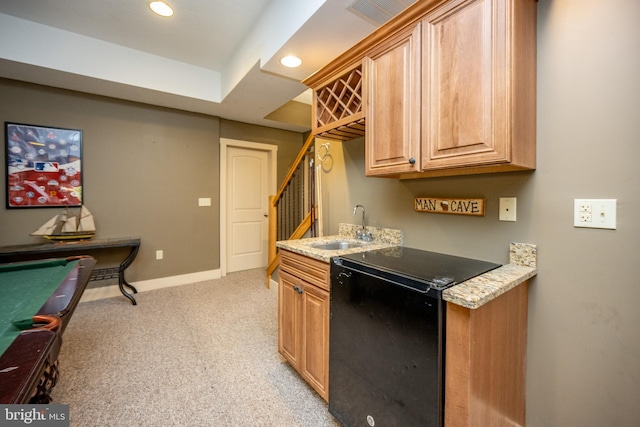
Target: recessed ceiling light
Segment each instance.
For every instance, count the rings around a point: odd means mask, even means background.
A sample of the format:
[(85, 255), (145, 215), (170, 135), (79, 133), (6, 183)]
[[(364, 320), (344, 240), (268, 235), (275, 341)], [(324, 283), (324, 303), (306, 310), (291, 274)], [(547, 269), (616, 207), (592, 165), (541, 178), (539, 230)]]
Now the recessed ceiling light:
[(287, 67), (294, 68), (300, 66), (302, 63), (301, 59), (297, 57), (292, 55), (289, 55), (284, 57), (280, 60), (281, 64)]
[(168, 4), (163, 1), (153, 1), (149, 3), (149, 7), (150, 7), (152, 11), (159, 15), (166, 17), (172, 16), (174, 12), (172, 8)]

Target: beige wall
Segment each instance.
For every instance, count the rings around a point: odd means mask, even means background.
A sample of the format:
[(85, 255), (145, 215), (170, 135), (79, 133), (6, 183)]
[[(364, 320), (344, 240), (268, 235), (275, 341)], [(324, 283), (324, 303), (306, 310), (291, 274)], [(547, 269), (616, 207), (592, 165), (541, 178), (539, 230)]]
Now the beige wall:
[[(530, 289), (527, 373), (527, 425), (535, 427), (638, 426), (640, 413), (640, 226), (637, 221), (640, 201), (640, 1), (561, 0), (540, 0), (538, 4), (538, 62), (537, 171), (529, 172), (403, 181), (364, 177), (363, 139), (331, 144), (333, 168), (324, 174), (326, 235), (337, 233), (337, 223), (360, 221), (351, 214), (356, 203), (365, 205), (369, 224), (404, 229), (408, 246), (507, 263), (509, 241), (537, 243), (539, 272)], [(618, 198), (617, 230), (578, 229), (573, 227), (573, 198)], [(412, 210), (414, 196), (486, 197), (488, 205), (485, 218), (417, 213)], [(517, 222), (498, 222), (498, 198), (517, 196)]]
[[(126, 273), (130, 282), (219, 269), (220, 265), (219, 200), (219, 142), (221, 137), (273, 144), (278, 145), (278, 175), (283, 175), (304, 141), (302, 134), (223, 120), (218, 118), (62, 90), (8, 80), (0, 78), (0, 121), (83, 129), (84, 201), (96, 217), (97, 237), (141, 236), (142, 242), (138, 258)], [(6, 209), (4, 200), (0, 209), (0, 246), (41, 242), (42, 238), (28, 236), (31, 232), (60, 210), (52, 209)], [(197, 207), (199, 197), (211, 197), (212, 207)], [(118, 256), (100, 253), (99, 262), (109, 263)], [(155, 261), (155, 250), (164, 250), (164, 260)], [(110, 281), (92, 283), (91, 287), (107, 285)], [(6, 178), (3, 172), (0, 184), (5, 189)], [(1, 170), (6, 170), (4, 155)], [(2, 129), (4, 145), (4, 125)]]

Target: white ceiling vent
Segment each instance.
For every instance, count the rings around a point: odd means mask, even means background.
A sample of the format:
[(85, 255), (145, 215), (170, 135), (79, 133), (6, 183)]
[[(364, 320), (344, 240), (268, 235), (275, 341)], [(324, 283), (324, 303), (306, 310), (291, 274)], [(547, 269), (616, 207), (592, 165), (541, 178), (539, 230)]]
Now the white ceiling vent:
[(377, 26), (381, 25), (402, 11), (407, 7), (416, 2), (416, 0), (357, 0), (346, 9), (367, 21)]

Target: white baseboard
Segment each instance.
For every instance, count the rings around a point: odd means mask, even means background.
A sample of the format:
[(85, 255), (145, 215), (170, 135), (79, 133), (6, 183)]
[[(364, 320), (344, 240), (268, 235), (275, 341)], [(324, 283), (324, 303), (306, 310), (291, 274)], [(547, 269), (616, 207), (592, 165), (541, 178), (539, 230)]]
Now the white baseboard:
[[(143, 292), (170, 287), (195, 283), (203, 281), (221, 278), (221, 274), (219, 269), (212, 270), (175, 276), (139, 281), (130, 283), (140, 292)], [(84, 302), (120, 296), (124, 298), (117, 285), (86, 289), (80, 301)], [(129, 289), (125, 287), (126, 292), (132, 293)]]
[(270, 285), (269, 289), (273, 291), (278, 291), (278, 281), (271, 279), (270, 280)]

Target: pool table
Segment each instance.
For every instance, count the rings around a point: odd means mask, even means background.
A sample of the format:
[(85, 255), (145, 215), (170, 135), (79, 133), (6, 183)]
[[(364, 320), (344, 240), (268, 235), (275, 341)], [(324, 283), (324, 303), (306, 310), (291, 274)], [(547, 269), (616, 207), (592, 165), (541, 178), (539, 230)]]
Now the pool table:
[(94, 258), (83, 256), (72, 257), (4, 264), (0, 264), (0, 347), (0, 404), (25, 403), (47, 403), (51, 401), (49, 394), (58, 379), (57, 360), (63, 334), (88, 283), (96, 262)]

